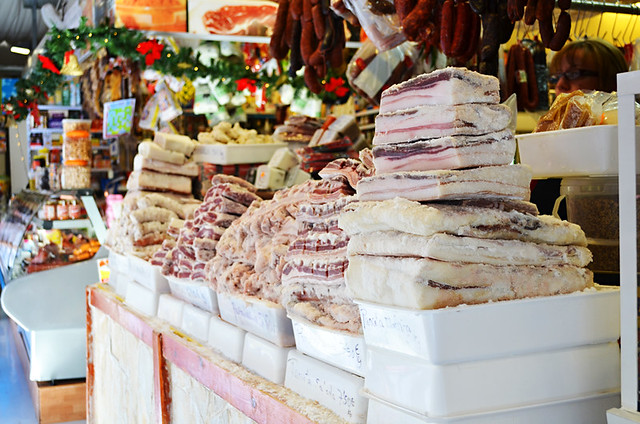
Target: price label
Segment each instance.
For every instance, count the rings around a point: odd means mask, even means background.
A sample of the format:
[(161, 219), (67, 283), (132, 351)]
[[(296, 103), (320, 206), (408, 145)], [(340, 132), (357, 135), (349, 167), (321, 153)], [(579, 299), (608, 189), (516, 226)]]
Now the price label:
[(126, 99), (104, 103), (103, 138), (114, 138), (124, 134), (130, 133), (133, 125), (133, 118), (135, 103), (135, 99)]

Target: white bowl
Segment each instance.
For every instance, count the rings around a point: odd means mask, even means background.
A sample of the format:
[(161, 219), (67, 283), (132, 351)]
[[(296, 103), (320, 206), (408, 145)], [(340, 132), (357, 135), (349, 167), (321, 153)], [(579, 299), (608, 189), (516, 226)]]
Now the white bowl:
[(169, 293), (170, 289), (166, 278), (162, 275), (160, 267), (152, 265), (150, 262), (135, 256), (129, 256), (129, 273), (134, 280), (153, 291), (159, 293)]
[(367, 409), (368, 399), (361, 394), (364, 382), (363, 378), (350, 373), (305, 355), (294, 349), (289, 352), (287, 363), (284, 386), (303, 396), (316, 401), (334, 412), (349, 423), (365, 423), (367, 419)]
[(530, 424), (552, 423), (573, 424), (606, 424), (606, 411), (611, 408), (616, 408), (620, 406), (620, 392), (615, 392), (607, 393), (547, 403), (530, 405), (517, 408), (494, 411), (482, 414), (464, 415), (459, 416), (435, 418), (418, 415), (408, 410), (389, 403), (370, 395), (368, 406), (368, 424), (387, 424), (391, 423), (414, 424)]
[(257, 335), (279, 346), (285, 347), (294, 346), (295, 344), (291, 321), (287, 316), (285, 309), (280, 305), (272, 302), (251, 297), (244, 297), (236, 296), (224, 293), (218, 293), (218, 304), (221, 318), (226, 321), (235, 325), (249, 332)]
[[(532, 404), (564, 400), (620, 390), (620, 354), (617, 342), (600, 344), (479, 361), (442, 365), (435, 365), (417, 358), (369, 346), (365, 379), (365, 390), (374, 396), (424, 416), (439, 417), (487, 412)], [(459, 337), (455, 333), (449, 337)]]
[(167, 280), (170, 288), (171, 294), (178, 298), (207, 311), (217, 314), (218, 312), (218, 305), (216, 293), (211, 287), (208, 282), (199, 281), (195, 281), (188, 279), (183, 279), (167, 276)]
[(620, 300), (619, 287), (598, 286), (584, 291), (563, 295), (513, 300), (432, 310), (417, 310), (356, 301), (360, 308), (364, 337), (367, 345), (388, 349), (421, 358), (434, 364), (442, 364), (480, 360), (617, 340), (620, 334)]
[(366, 348), (365, 341), (362, 335), (356, 335), (349, 333), (315, 325), (305, 321), (291, 317), (292, 322), (296, 348), (300, 351), (310, 356), (360, 376), (364, 376), (364, 367), (366, 352)]
[(245, 337), (247, 332), (236, 326), (228, 323), (216, 316), (212, 316), (210, 319), (208, 343), (210, 347), (219, 351), (225, 356), (236, 363), (241, 363)]
[(247, 332), (244, 344), (242, 358), (242, 365), (251, 371), (264, 378), (276, 384), (282, 385), (284, 382), (288, 354), (294, 348), (287, 348), (278, 346), (262, 338)]
[[(528, 134), (516, 135), (517, 144), (521, 163), (529, 165), (532, 169), (534, 178), (542, 178), (576, 176), (618, 175), (618, 138), (616, 125), (596, 125), (592, 126)], [(640, 141), (640, 127), (636, 127), (636, 138)], [(636, 150), (636, 160), (640, 160), (640, 150)]]

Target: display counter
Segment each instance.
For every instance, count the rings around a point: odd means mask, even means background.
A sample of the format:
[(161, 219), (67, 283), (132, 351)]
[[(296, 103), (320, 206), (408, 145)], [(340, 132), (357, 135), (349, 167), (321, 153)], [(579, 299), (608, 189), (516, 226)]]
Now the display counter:
[(178, 422), (201, 423), (207, 422), (242, 423), (311, 423), (315, 422), (334, 423), (345, 422), (329, 410), (280, 385), (275, 384), (226, 359), (212, 350), (180, 332), (164, 321), (151, 317), (145, 317), (129, 307), (109, 286), (100, 284), (87, 287), (87, 370), (87, 423), (140, 422)]

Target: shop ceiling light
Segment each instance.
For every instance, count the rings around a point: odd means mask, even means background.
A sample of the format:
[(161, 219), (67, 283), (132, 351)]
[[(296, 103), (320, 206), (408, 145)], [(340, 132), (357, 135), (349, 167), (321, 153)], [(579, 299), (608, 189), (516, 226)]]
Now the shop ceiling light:
[(13, 46), (9, 50), (13, 53), (24, 55), (29, 55), (30, 53), (30, 49), (21, 47)]

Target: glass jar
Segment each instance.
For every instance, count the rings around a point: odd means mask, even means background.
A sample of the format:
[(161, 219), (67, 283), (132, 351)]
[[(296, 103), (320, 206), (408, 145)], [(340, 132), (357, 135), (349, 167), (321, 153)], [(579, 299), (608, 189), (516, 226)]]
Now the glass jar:
[(63, 189), (77, 189), (90, 188), (91, 180), (91, 171), (87, 161), (77, 160), (66, 161), (62, 169), (61, 185)]
[(75, 199), (73, 199), (69, 201), (69, 217), (72, 219), (79, 219), (83, 217), (83, 208), (82, 204), (79, 200)]
[(45, 204), (43, 208), (43, 216), (42, 216), (44, 220), (55, 220), (56, 218), (56, 207), (57, 203), (56, 199), (49, 199)]
[(67, 203), (65, 199), (60, 199), (57, 204), (56, 207), (56, 211), (57, 219), (60, 220), (65, 220), (69, 219), (69, 208)]
[(89, 161), (91, 160), (91, 147), (90, 134), (88, 131), (80, 130), (76, 130), (72, 131), (66, 132), (63, 135), (63, 157), (64, 161), (80, 160)]

